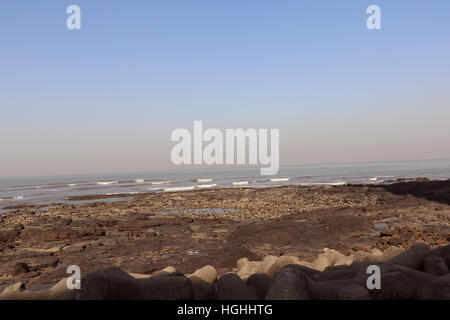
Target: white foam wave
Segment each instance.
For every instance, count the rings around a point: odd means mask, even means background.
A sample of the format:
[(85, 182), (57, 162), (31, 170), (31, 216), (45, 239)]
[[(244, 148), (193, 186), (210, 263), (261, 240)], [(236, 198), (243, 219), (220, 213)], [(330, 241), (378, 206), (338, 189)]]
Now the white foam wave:
[(315, 183), (300, 183), (300, 185), (306, 186), (313, 185), (317, 185), (334, 186), (338, 186), (347, 185), (347, 182), (345, 181), (341, 181), (339, 182), (333, 182)]
[(233, 185), (248, 185), (248, 181), (238, 181), (236, 182), (232, 182)]
[(345, 181), (340, 182), (328, 183), (328, 185), (336, 186), (347, 185), (347, 182)]
[(107, 182), (96, 182), (97, 185), (107, 185), (116, 184), (119, 182), (117, 181), (109, 181)]
[(163, 190), (167, 192), (174, 191), (181, 191), (192, 190), (196, 187), (194, 186), (191, 186), (187, 187), (178, 187), (166, 188)]
[(78, 185), (74, 183), (66, 185), (69, 187), (73, 187)]
[(206, 184), (204, 185), (199, 185), (196, 187), (201, 188), (209, 188), (217, 186), (217, 184)]
[(210, 182), (214, 179), (211, 178), (202, 179), (204, 178), (202, 178), (196, 179), (197, 182)]
[(282, 182), (289, 181), (290, 178), (289, 177), (287, 178), (273, 178), (269, 180), (272, 182)]
[(24, 196), (15, 196), (11, 199), (17, 200), (24, 199)]
[(144, 183), (144, 179), (136, 179), (135, 182), (138, 183)]

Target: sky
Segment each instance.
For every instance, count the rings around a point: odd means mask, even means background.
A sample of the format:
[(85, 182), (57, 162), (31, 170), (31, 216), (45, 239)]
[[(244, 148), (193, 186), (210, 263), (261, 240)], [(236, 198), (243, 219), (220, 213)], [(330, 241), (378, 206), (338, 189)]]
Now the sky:
[[(450, 159), (450, 2), (446, 0), (427, 1), (423, 0), (348, 0), (344, 1), (330, 0), (244, 0), (153, 0), (149, 1), (59, 0), (1, 0), (0, 8), (0, 177), (147, 171), (173, 168), (169, 154), (174, 144), (169, 140), (173, 130), (184, 127), (192, 132), (194, 120), (202, 120), (205, 128), (251, 128), (280, 129), (280, 161), (281, 165), (429, 159)], [(81, 30), (70, 30), (66, 27), (67, 7), (73, 3), (81, 8)], [(373, 3), (381, 8), (381, 30), (370, 30), (366, 27), (367, 7)]]

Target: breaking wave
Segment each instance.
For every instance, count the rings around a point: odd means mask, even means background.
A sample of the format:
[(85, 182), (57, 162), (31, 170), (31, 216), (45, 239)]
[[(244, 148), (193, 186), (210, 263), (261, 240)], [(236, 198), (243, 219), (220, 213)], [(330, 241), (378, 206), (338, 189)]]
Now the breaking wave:
[(178, 187), (166, 188), (163, 190), (167, 192), (176, 191), (183, 191), (192, 190), (196, 187), (194, 186), (191, 186), (187, 187)]
[(269, 180), (272, 182), (282, 182), (289, 181), (290, 178), (289, 177), (287, 178), (273, 178)]
[(210, 182), (214, 179), (210, 178), (199, 178), (193, 181), (200, 182)]
[(116, 184), (120, 181), (110, 181), (106, 182), (96, 182), (97, 185), (107, 185)]

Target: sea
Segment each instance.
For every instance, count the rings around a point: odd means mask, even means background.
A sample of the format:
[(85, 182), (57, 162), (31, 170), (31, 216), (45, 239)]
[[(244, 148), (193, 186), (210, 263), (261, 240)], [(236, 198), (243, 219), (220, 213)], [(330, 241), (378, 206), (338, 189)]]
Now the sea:
[[(279, 173), (275, 176), (261, 176), (259, 168), (243, 168), (180, 170), (111, 174), (34, 177), (0, 178), (0, 213), (8, 212), (8, 207), (17, 207), (27, 205), (41, 205), (55, 203), (62, 203), (75, 204), (96, 201), (111, 201), (124, 200), (124, 198), (114, 198), (114, 195), (127, 195), (131, 198), (140, 193), (178, 192), (183, 191), (225, 188), (259, 188), (289, 185), (335, 185), (358, 184), (385, 184), (422, 178), (427, 178), (435, 180), (445, 180), (450, 179), (450, 160), (423, 160), (419, 161), (407, 161), (364, 163), (286, 166), (280, 167)], [(104, 200), (72, 200), (73, 197), (88, 196), (94, 195), (106, 196)]]

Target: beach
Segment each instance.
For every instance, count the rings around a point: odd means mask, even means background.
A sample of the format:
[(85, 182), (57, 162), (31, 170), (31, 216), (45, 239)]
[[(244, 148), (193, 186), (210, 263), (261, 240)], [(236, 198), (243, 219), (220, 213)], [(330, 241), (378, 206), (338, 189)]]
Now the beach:
[(0, 289), (21, 281), (22, 289), (35, 290), (53, 285), (66, 277), (67, 266), (78, 265), (84, 275), (113, 266), (132, 274), (150, 275), (169, 266), (184, 274), (189, 274), (207, 265), (215, 266), (219, 276), (236, 269), (237, 260), (245, 257), (251, 261), (261, 260), (268, 256), (287, 256), (313, 262), (326, 248), (348, 255), (358, 252), (382, 251), (394, 247), (408, 250), (419, 242), (431, 248), (448, 245), (450, 241), (450, 180), (417, 179), (413, 181), (382, 185), (292, 185), (262, 188), (233, 188), (157, 193), (139, 193), (130, 200), (128, 194), (114, 195), (114, 201), (105, 201), (106, 195), (81, 197), (94, 202), (75, 204), (30, 205), (11, 209), (0, 216)]

